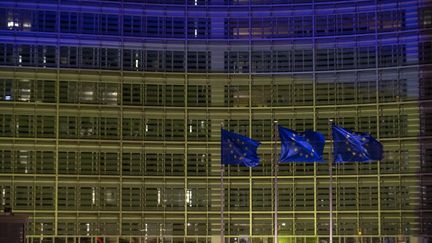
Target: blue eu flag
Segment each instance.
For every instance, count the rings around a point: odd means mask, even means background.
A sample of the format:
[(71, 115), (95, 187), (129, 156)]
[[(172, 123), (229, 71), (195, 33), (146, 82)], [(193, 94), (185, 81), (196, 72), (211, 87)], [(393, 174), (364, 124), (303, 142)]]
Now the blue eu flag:
[(230, 165), (241, 165), (249, 167), (254, 167), (259, 165), (259, 158), (257, 154), (257, 149), (260, 144), (260, 142), (239, 134), (227, 131), (228, 130), (221, 129), (221, 163)]
[(283, 127), (279, 125), (278, 127), (279, 131), (279, 135), (281, 142), (281, 152), (279, 162), (323, 162), (323, 152), (325, 141), (325, 137), (321, 133), (308, 130), (304, 132), (297, 132)]
[(342, 127), (332, 124), (332, 132), (334, 143), (334, 162), (369, 162), (377, 160), (381, 160), (383, 157), (383, 148), (382, 144), (369, 134), (365, 133), (353, 132)]

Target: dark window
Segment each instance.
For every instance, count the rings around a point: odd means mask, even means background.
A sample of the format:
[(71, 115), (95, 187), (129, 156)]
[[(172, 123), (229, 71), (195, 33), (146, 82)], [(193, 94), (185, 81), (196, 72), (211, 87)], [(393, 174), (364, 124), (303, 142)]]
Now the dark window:
[(64, 46), (60, 47), (60, 67), (78, 67), (78, 47), (71, 47)]
[(385, 67), (402, 65), (406, 63), (406, 55), (405, 46), (403, 45), (392, 45), (388, 46), (380, 46), (378, 50), (379, 54), (379, 66), (381, 67)]
[(419, 50), (420, 54), (419, 61), (421, 64), (431, 64), (432, 62), (432, 42), (421, 42), (423, 43), (419, 43)]
[(249, 53), (247, 52), (225, 52), (225, 70), (226, 72), (235, 73), (247, 73), (249, 70)]
[(386, 31), (394, 31), (401, 30), (406, 27), (405, 26), (405, 15), (403, 11), (401, 10), (396, 10), (392, 11), (378, 12), (378, 25), (379, 31), (383, 32)]
[(57, 16), (56, 12), (52, 11), (34, 11), (33, 14), (33, 19), (31, 24), (32, 26), (32, 30), (43, 32), (53, 32), (57, 31), (56, 26)]
[(78, 31), (79, 21), (79, 17), (78, 13), (72, 12), (61, 12), (60, 23), (60, 31), (64, 33), (77, 33)]
[(100, 56), (101, 64), (101, 69), (119, 69), (120, 67), (120, 52), (118, 48), (117, 49), (111, 48), (101, 48), (100, 50), (101, 58)]
[(99, 67), (99, 48), (86, 47), (82, 47), (84, 48), (81, 48), (81, 60), (80, 67), (85, 68), (89, 68), (98, 69)]
[(124, 49), (123, 52), (123, 69), (126, 70), (131, 70), (135, 71), (142, 70), (144, 65), (143, 51), (142, 50)]
[(143, 25), (141, 16), (124, 16), (123, 25), (124, 25), (123, 30), (125, 35), (136, 36), (141, 36), (143, 32), (141, 31), (143, 31), (141, 26)]
[(210, 70), (210, 62), (211, 58), (210, 56), (210, 52), (193, 52), (189, 51), (187, 54), (187, 66), (188, 72), (206, 72)]
[(4, 44), (0, 43), (0, 64), (3, 65), (15, 65), (14, 46), (11, 44)]
[(100, 15), (101, 20), (100, 21), (100, 29), (99, 31), (103, 34), (117, 35), (119, 32), (119, 20), (117, 15)]
[(82, 16), (82, 29), (83, 33), (90, 34), (96, 34), (98, 30), (99, 20), (98, 16), (97, 14), (87, 13), (83, 13)]
[(189, 18), (188, 21), (188, 27), (187, 32), (188, 38), (207, 38), (210, 34), (211, 33), (210, 28), (210, 19), (206, 18), (192, 18), (194, 19)]

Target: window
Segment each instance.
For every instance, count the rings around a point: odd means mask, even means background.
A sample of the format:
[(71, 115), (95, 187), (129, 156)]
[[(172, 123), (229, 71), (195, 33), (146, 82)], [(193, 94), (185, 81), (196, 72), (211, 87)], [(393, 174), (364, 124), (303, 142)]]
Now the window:
[(184, 86), (182, 85), (166, 85), (165, 88), (165, 105), (170, 106), (184, 106)]
[[(47, 185), (37, 185), (36, 188), (35, 193), (36, 191), (35, 198), (35, 209), (38, 210), (52, 210), (54, 206), (54, 198), (55, 198), (54, 194), (55, 190), (54, 190), (53, 186)], [(43, 232), (44, 231), (45, 231), (45, 226), (44, 228)], [(49, 232), (44, 232), (44, 233), (48, 233)]]
[(120, 69), (120, 54), (121, 54), (118, 48), (101, 48), (99, 49), (100, 53), (100, 57), (101, 69), (106, 69), (111, 70)]
[(294, 88), (294, 84), (292, 80), (293, 79), (287, 79), (282, 81), (282, 80), (278, 81), (278, 83), (274, 85), (273, 90), (274, 88), (275, 97), (273, 101), (273, 105), (276, 106), (284, 106), (292, 104), (295, 102), (295, 96), (293, 92)]
[(209, 169), (211, 158), (211, 154), (203, 153), (188, 153), (187, 158), (188, 158), (187, 165), (187, 170), (188, 176), (200, 176), (207, 175), (207, 173)]
[(9, 207), (13, 206), (11, 204), (12, 199), (11, 190), (11, 186), (9, 185), (3, 185), (1, 186), (0, 187), (1, 194), (0, 195), (1, 205), (4, 207)]
[(425, 7), (423, 8), (419, 8), (420, 16), (420, 22), (419, 20), (420, 25), (424, 28), (428, 28), (432, 27), (432, 10), (429, 8)]
[[(1, 149), (0, 152), (0, 172), (3, 173), (12, 173), (14, 165), (13, 164), (14, 162), (13, 151), (5, 149)], [(0, 185), (0, 189), (2, 188)], [(2, 203), (3, 205), (1, 206), (4, 206), (4, 204)]]
[[(109, 211), (118, 210), (119, 204), (119, 198), (118, 200), (119, 195), (119, 191), (117, 187), (118, 186), (101, 186), (100, 189), (100, 209)], [(115, 233), (112, 228), (111, 230), (105, 229), (108, 234), (115, 234)]]
[(72, 211), (76, 210), (77, 202), (76, 203), (77, 197), (76, 190), (75, 186), (71, 185), (62, 185), (58, 187), (58, 206), (60, 210), (63, 210)]
[(403, 65), (406, 63), (406, 55), (405, 46), (403, 45), (391, 45), (387, 46), (380, 46), (378, 50), (379, 60), (379, 66), (381, 67), (385, 67)]
[(187, 54), (187, 71), (190, 72), (209, 72), (211, 69), (211, 52), (202, 52), (204, 51), (196, 52), (188, 51)]
[(14, 208), (16, 209), (29, 210), (33, 210), (34, 202), (34, 197), (33, 186), (29, 185), (21, 185), (19, 184), (14, 186)]
[(122, 92), (123, 101), (123, 105), (142, 105), (144, 100), (143, 94), (144, 90), (141, 89), (143, 88), (142, 84), (123, 83), (123, 89), (122, 87), (123, 93)]
[(210, 18), (188, 18), (188, 27), (187, 32), (188, 38), (208, 38), (210, 35), (211, 31), (210, 26), (211, 28)]
[(119, 127), (118, 122), (119, 124), (118, 118), (102, 117), (98, 117), (100, 129), (99, 127), (100, 134), (100, 138), (103, 139), (118, 139), (119, 135)]
[(139, 36), (143, 35), (143, 31), (142, 26), (144, 26), (144, 24), (142, 22), (142, 17), (140, 16), (135, 16), (126, 15), (123, 19), (123, 25), (124, 25), (123, 29), (123, 33), (128, 36)]
[(164, 127), (165, 133), (165, 137), (163, 137), (167, 140), (177, 141), (181, 141), (184, 140), (184, 120), (182, 119), (165, 119)]
[[(5, 21), (4, 25), (2, 25), (2, 29), (7, 30), (28, 31), (32, 30), (32, 25), (37, 23), (39, 22), (38, 15), (38, 11), (34, 11), (19, 9), (6, 9), (0, 13), (4, 15), (1, 16), (3, 17)], [(37, 27), (44, 27), (43, 22), (44, 22), (43, 13), (45, 12), (41, 12), (42, 14), (41, 13), (42, 21), (41, 19), (42, 24)], [(54, 12), (49, 12), (52, 13)]]
[(352, 69), (355, 67), (355, 48), (338, 48), (334, 49), (332, 48), (330, 49), (318, 49), (316, 52), (316, 70), (331, 70)]
[[(141, 205), (142, 198), (141, 193), (142, 188), (137, 186), (133, 186), (131, 185), (129, 186), (124, 186), (122, 189), (122, 209), (126, 211), (133, 211), (142, 210)], [(133, 231), (129, 233), (133, 234)], [(141, 228), (137, 229), (140, 230)]]
[[(33, 31), (46, 32), (56, 32), (57, 30), (57, 13), (53, 11), (34, 11), (32, 15), (32, 21), (29, 26), (31, 26)], [(23, 22), (23, 28), (26, 23)], [(29, 25), (29, 23), (26, 24)]]
[(182, 51), (165, 51), (165, 71), (172, 72), (180, 72), (184, 71), (184, 52)]
[(60, 126), (60, 138), (72, 138), (93, 139), (117, 139), (119, 135), (118, 128), (118, 118), (102, 117), (81, 117), (65, 116), (61, 116), (59, 124)]
[[(255, 181), (252, 186), (252, 206), (253, 210), (260, 211), (265, 211), (272, 210), (273, 203), (272, 202), (273, 194), (271, 190), (269, 190), (273, 185), (267, 181)], [(280, 192), (279, 189), (278, 192)]]
[(35, 80), (34, 82), (35, 88), (35, 92), (33, 92), (34, 97), (33, 100), (37, 102), (41, 102), (54, 103), (56, 102), (56, 81), (46, 80)]
[(206, 141), (210, 136), (211, 131), (210, 130), (209, 121), (205, 119), (189, 119), (188, 122), (188, 130), (187, 132), (188, 140), (195, 141), (193, 140), (202, 141)]
[(107, 175), (118, 175), (120, 174), (119, 165), (120, 157), (119, 159), (119, 154), (116, 152), (99, 152), (100, 170), (100, 174)]
[(380, 117), (380, 137), (384, 138), (395, 137), (403, 137), (407, 136), (408, 131), (407, 130), (407, 125), (408, 119), (407, 115), (384, 115)]
[(405, 15), (403, 11), (401, 10), (394, 10), (392, 11), (379, 12), (378, 15), (378, 25), (379, 31), (383, 32), (386, 31), (394, 31), (401, 30), (405, 28)]
[(343, 14), (341, 15), (336, 15), (335, 18), (336, 28), (336, 32), (342, 34), (353, 34), (355, 29), (355, 22), (354, 15), (352, 14)]
[(324, 104), (322, 105), (329, 104), (335, 104), (336, 98), (336, 87), (335, 85), (336, 79), (334, 74), (317, 74), (316, 79), (317, 80), (316, 85), (316, 103), (319, 105)]
[(249, 128), (249, 120), (247, 119), (233, 119), (229, 120), (226, 120), (224, 121), (225, 127), (226, 130), (233, 131), (240, 134), (247, 136), (248, 136)]
[(83, 13), (82, 16), (82, 32), (88, 34), (97, 34), (99, 22), (99, 15), (91, 13)]
[(36, 136), (42, 138), (55, 138), (55, 128), (56, 120), (55, 116), (47, 116), (37, 115), (36, 118)]
[(237, 106), (240, 107), (248, 106), (249, 104), (249, 86), (247, 85), (226, 85), (224, 89), (224, 102), (225, 106), (233, 107)]
[(265, 72), (263, 73), (268, 72), (272, 70), (272, 58), (271, 60), (272, 55), (270, 51), (253, 51), (251, 55), (251, 66), (252, 72), (256, 72), (258, 73)]
[(145, 27), (146, 31), (146, 36), (152, 37), (163, 36), (162, 33), (163, 25), (163, 21), (162, 17), (160, 18), (153, 16), (147, 16), (146, 19), (146, 23)]
[(15, 119), (16, 135), (18, 137), (34, 137), (34, 131), (35, 133), (34, 124), (34, 116), (32, 115), (16, 115)]
[(251, 21), (251, 35), (254, 39), (254, 37), (259, 38), (269, 38), (273, 36), (273, 18), (253, 18)]
[(164, 105), (163, 104), (163, 85), (151, 84), (146, 84), (145, 87), (145, 105), (154, 106)]
[(116, 105), (119, 103), (118, 101), (119, 85), (116, 83), (99, 83), (98, 92), (98, 98), (99, 104)]
[(375, 12), (368, 12), (366, 13), (358, 13), (357, 16), (357, 23), (356, 30), (358, 34), (360, 34), (374, 32), (375, 30), (376, 21)]
[(143, 138), (145, 126), (144, 121), (140, 118), (132, 118), (124, 117), (123, 120), (123, 139), (128, 140), (137, 140), (141, 141)]
[[(165, 28), (164, 32), (165, 32), (163, 36), (166, 37), (178, 37), (183, 38), (185, 35), (185, 22), (184, 18), (180, 17), (166, 17), (162, 20), (166, 23), (165, 24), (163, 27)], [(158, 26), (161, 27), (163, 26)]]
[[(229, 192), (225, 195), (229, 196), (224, 199), (229, 200), (227, 206), (229, 205), (230, 209), (232, 210), (239, 211), (243, 211), (248, 210), (249, 206), (249, 190), (248, 186), (244, 186), (241, 184), (237, 184), (238, 182), (236, 184), (232, 184), (230, 188), (229, 187)], [(234, 229), (238, 227), (233, 227)]]
[(99, 48), (86, 47), (82, 47), (81, 50), (81, 54), (80, 67), (85, 68), (99, 69), (100, 60), (99, 59)]
[(375, 47), (361, 47), (357, 48), (357, 58), (356, 56), (357, 64), (357, 68), (374, 68), (376, 65), (376, 56), (375, 51), (376, 51)]
[(140, 152), (123, 152), (121, 161), (122, 161), (122, 175), (138, 176), (142, 175), (143, 172), (144, 174), (145, 162), (145, 154), (144, 154)]
[(240, 52), (235, 52), (231, 51), (229, 52), (225, 52), (225, 72), (234, 73), (247, 73), (249, 70), (249, 53), (244, 51)]
[[(99, 174), (99, 159), (98, 152), (93, 152), (81, 151), (80, 153), (79, 151), (80, 161), (79, 170), (79, 174), (88, 175), (95, 175)], [(92, 200), (92, 204), (95, 204), (96, 198), (96, 193), (94, 189), (93, 191)]]
[(118, 15), (106, 14), (102, 14), (98, 17), (100, 17), (100, 29), (98, 34), (101, 33), (101, 34), (118, 35), (119, 33), (119, 19)]
[(245, 39), (249, 37), (249, 19), (245, 18), (226, 18), (225, 21), (225, 36), (230, 39), (232, 38), (235, 39)]
[(164, 156), (164, 162), (165, 160), (164, 167), (164, 175), (179, 176), (184, 175), (184, 156), (183, 154), (175, 153), (165, 153)]
[(422, 42), (420, 43), (419, 44), (419, 54), (420, 52), (419, 62), (422, 64), (431, 64), (432, 62), (432, 42)]
[(13, 81), (15, 80), (7, 79), (0, 79), (0, 101), (11, 101), (15, 99), (14, 95), (13, 94)]
[(123, 69), (129, 71), (136, 71), (143, 70), (144, 62), (143, 50), (126, 49), (123, 49)]
[(78, 67), (79, 62), (78, 59), (78, 55), (79, 51), (78, 47), (73, 47), (64, 46), (60, 47), (60, 67), (65, 68), (74, 68)]
[(97, 83), (95, 82), (79, 82), (78, 85), (79, 90), (77, 99), (79, 102), (80, 103), (98, 103), (97, 97), (98, 99), (97, 90)]
[(95, 186), (90, 186), (85, 185), (85, 186), (82, 185), (77, 188), (77, 193), (79, 198), (78, 203), (78, 210), (93, 210), (97, 208), (96, 204), (98, 200), (97, 195), (97, 191)]
[(313, 51), (310, 49), (302, 49), (300, 50), (295, 50), (294, 53), (294, 61), (293, 59), (294, 67), (294, 71), (300, 72), (303, 71), (312, 71), (313, 69)]
[(163, 120), (161, 119), (147, 119), (146, 121), (144, 131), (145, 129), (145, 138), (152, 140), (163, 140), (164, 138), (164, 127)]
[(191, 107), (194, 107), (209, 106), (211, 102), (211, 93), (210, 86), (208, 85), (188, 85), (187, 88), (188, 90), (187, 105)]
[(112, 83), (106, 83), (86, 82), (64, 81), (60, 81), (60, 97), (59, 99), (61, 103), (78, 103), (95, 104), (99, 104), (116, 105), (118, 102), (118, 95), (119, 89), (118, 84)]
[(60, 174), (77, 174), (78, 172), (79, 159), (78, 153), (77, 153), (73, 151), (59, 151), (58, 154), (59, 166), (58, 170)]
[(79, 20), (79, 14), (74, 12), (61, 12), (60, 15), (60, 31), (64, 33), (76, 33), (78, 32)]
[(14, 48), (13, 44), (8, 44), (0, 43), (0, 64), (3, 65), (15, 65), (16, 62), (14, 52)]
[(158, 51), (148, 50), (146, 52), (146, 61), (144, 69), (146, 71), (162, 71), (164, 70), (163, 65), (164, 62), (163, 61), (162, 51)]
[(254, 139), (263, 140), (272, 140), (272, 121), (269, 119), (253, 119), (252, 122), (252, 136)]
[(32, 46), (28, 45), (21, 45), (16, 47), (17, 55), (15, 56), (16, 64), (16, 65), (21, 66), (26, 66), (37, 65), (37, 63), (35, 61), (36, 57), (35, 56), (36, 52), (34, 52)]
[(380, 102), (385, 102), (398, 101), (407, 97), (407, 84), (406, 80), (402, 79), (390, 79), (386, 80), (383, 79), (379, 80), (379, 96)]

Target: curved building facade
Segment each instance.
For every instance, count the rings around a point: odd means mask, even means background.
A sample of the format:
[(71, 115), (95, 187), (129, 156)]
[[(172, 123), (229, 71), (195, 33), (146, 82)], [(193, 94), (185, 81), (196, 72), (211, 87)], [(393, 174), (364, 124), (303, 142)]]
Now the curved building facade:
[[(0, 5), (0, 201), (2, 208), (11, 207), (15, 213), (29, 214), (28, 242), (221, 242), (221, 205), (223, 200), (225, 242), (273, 243), (276, 228), (279, 242), (329, 242), (329, 174), (327, 164), (311, 163), (279, 164), (278, 177), (278, 209), (274, 207), (274, 163), (278, 155), (274, 142), (273, 121), (296, 130), (313, 129), (329, 135), (328, 119), (332, 118), (346, 128), (370, 133), (384, 143), (385, 158), (375, 163), (346, 163), (333, 166), (334, 240), (338, 242), (428, 242), (432, 233), (432, 124), (432, 99), (432, 2), (425, 0), (285, 0), (125, 0), (121, 1), (39, 0), (1, 0)], [(225, 167), (224, 192), (221, 196), (220, 135), (221, 122), (228, 129), (262, 141), (260, 149), (261, 165), (253, 169), (234, 166)], [(328, 158), (330, 148), (326, 144), (325, 152)], [(277, 226), (274, 219), (277, 211)]]

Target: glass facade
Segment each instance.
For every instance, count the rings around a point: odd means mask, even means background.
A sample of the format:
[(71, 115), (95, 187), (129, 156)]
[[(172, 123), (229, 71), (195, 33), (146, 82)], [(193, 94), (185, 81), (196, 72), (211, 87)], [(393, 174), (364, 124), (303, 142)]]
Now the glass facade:
[[(328, 243), (329, 227), (329, 173), (327, 164), (300, 163), (279, 165), (277, 226), (275, 222), (273, 164), (278, 155), (274, 148), (273, 120), (284, 126), (299, 130), (312, 129), (329, 135), (328, 119), (332, 118), (346, 128), (368, 132), (384, 143), (385, 158), (375, 163), (349, 163), (333, 165), (334, 242), (430, 242), (432, 237), (432, 125), (428, 120), (432, 118), (432, 2), (425, 0), (166, 0), (37, 0), (1, 0), (0, 6), (0, 208), (11, 207), (14, 212), (29, 215), (28, 242), (201, 242), (220, 243), (221, 203), (224, 205), (225, 243), (275, 243), (274, 230), (278, 229), (279, 243)], [(263, 141), (259, 150), (261, 165), (255, 168), (225, 167), (224, 197), (221, 197), (220, 126), (223, 121), (225, 128)], [(324, 150), (327, 158), (330, 151), (328, 144)]]

